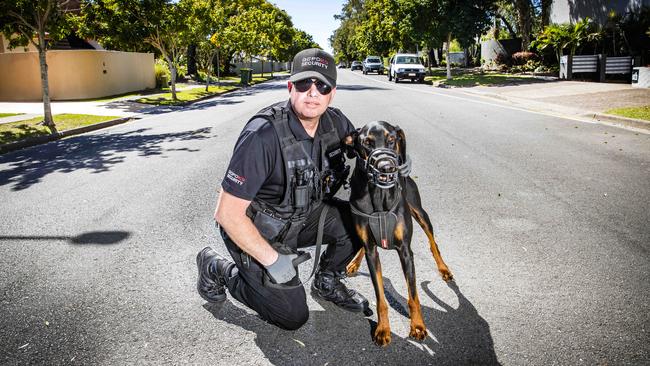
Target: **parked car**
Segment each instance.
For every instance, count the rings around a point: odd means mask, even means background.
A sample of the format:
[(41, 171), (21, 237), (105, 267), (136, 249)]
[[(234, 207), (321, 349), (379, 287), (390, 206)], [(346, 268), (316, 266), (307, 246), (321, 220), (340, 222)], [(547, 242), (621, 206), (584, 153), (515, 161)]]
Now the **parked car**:
[(362, 70), (363, 68), (362, 63), (359, 61), (353, 61), (351, 65), (351, 70)]
[(338, 63), (337, 68), (346, 68), (347, 66), (348, 65), (344, 62), (342, 61)]
[(384, 72), (384, 66), (382, 61), (380, 57), (376, 56), (367, 56), (362, 65), (363, 65), (363, 74), (367, 74), (370, 72), (377, 72), (381, 76)]
[(393, 80), (397, 83), (401, 79), (409, 79), (413, 82), (417, 80), (419, 83), (423, 83), (425, 78), (426, 70), (418, 56), (414, 54), (396, 54), (389, 60), (389, 66), (388, 77), (389, 81)]

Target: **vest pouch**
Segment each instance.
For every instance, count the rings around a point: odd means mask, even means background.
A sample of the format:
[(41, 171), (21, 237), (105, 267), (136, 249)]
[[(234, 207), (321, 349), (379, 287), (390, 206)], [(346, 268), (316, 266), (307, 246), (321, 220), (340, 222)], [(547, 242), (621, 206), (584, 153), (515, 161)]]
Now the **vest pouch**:
[(253, 222), (255, 226), (263, 237), (270, 242), (274, 242), (283, 231), (286, 226), (288, 221), (276, 218), (264, 211), (258, 211), (255, 216)]
[(309, 193), (309, 187), (308, 185), (305, 185), (301, 186), (296, 186), (294, 190), (294, 200), (293, 200), (295, 209), (296, 208), (304, 208), (308, 207), (310, 198)]

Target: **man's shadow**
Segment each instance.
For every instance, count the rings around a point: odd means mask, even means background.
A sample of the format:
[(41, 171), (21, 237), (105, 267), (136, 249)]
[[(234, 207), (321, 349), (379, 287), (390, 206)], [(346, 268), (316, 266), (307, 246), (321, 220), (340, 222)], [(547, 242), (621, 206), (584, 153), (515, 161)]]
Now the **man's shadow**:
[[(268, 324), (251, 311), (242, 309), (240, 304), (236, 306), (229, 300), (220, 304), (204, 304), (205, 308), (217, 319), (256, 333), (255, 343), (273, 365), (345, 365), (350, 364), (395, 365), (409, 364), (420, 365), (451, 365), (470, 364), (493, 365), (498, 363), (488, 325), (454, 282), (448, 284), (458, 298), (459, 307), (454, 309), (430, 292), (427, 281), (422, 283), (422, 291), (444, 310), (422, 306), (422, 315), (430, 335), (422, 342), (392, 333), (392, 342), (385, 348), (380, 348), (371, 340), (377, 322), (358, 313), (353, 313), (340, 309), (329, 303), (315, 299), (326, 311), (310, 311), (309, 321), (299, 330), (287, 331)], [(384, 279), (387, 300), (394, 311), (389, 311), (389, 317), (395, 324), (398, 314), (408, 316), (406, 299), (398, 294), (389, 279)]]

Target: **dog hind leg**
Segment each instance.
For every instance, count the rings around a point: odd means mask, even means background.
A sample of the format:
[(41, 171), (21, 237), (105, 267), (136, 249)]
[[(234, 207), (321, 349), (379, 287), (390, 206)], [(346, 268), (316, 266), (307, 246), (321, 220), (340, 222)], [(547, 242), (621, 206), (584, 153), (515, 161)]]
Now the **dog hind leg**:
[(427, 236), (432, 253), (438, 269), (444, 281), (448, 282), (448, 281), (453, 280), (453, 275), (443, 260), (437, 244), (435, 240), (431, 222), (429, 217), (422, 207), (419, 191), (414, 181), (409, 177), (406, 181), (406, 197), (411, 215), (419, 224)]
[(350, 276), (356, 275), (361, 265), (361, 261), (362, 261), (365, 255), (365, 249), (361, 248), (357, 253), (355, 256), (346, 267), (346, 273), (349, 277)]

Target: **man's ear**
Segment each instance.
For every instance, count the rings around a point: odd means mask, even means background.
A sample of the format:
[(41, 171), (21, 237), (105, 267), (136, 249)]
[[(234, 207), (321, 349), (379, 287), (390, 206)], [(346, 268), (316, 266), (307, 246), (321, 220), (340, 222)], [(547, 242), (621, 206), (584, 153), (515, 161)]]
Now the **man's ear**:
[(288, 91), (291, 92), (293, 85), (291, 81), (288, 81), (287, 84)]

